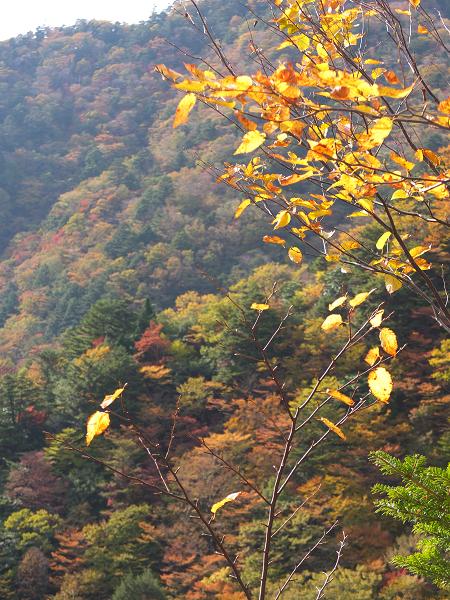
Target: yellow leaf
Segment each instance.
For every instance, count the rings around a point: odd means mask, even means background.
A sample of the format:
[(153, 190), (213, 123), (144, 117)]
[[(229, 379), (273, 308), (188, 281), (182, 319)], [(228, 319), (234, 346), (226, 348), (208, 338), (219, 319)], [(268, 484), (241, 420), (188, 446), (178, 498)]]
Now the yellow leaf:
[(393, 126), (393, 121), (387, 117), (382, 117), (382, 118), (375, 120), (371, 127), (367, 131), (357, 135), (359, 146), (361, 150), (369, 150), (382, 144), (385, 139), (389, 136)]
[(343, 322), (341, 315), (337, 314), (331, 314), (325, 319), (321, 326), (321, 329), (326, 332), (330, 331), (340, 326)]
[(398, 348), (398, 344), (397, 340), (396, 335), (391, 329), (387, 328), (382, 328), (379, 334), (381, 345), (384, 351), (392, 356), (396, 355)]
[(281, 238), (277, 236), (271, 236), (265, 235), (263, 238), (263, 242), (267, 243), (276, 244), (284, 246), (285, 246), (286, 241)]
[(158, 72), (164, 77), (173, 81), (182, 76), (181, 74), (168, 68), (165, 65), (161, 64), (157, 64), (159, 65), (155, 65), (155, 71)]
[(408, 193), (404, 190), (403, 189), (399, 189), (394, 192), (391, 197), (391, 200), (399, 199), (403, 199), (408, 197)]
[(345, 302), (347, 299), (347, 295), (345, 295), (338, 298), (330, 304), (329, 304), (328, 308), (330, 312), (331, 311), (345, 303)]
[(121, 396), (124, 391), (126, 387), (126, 383), (122, 388), (119, 388), (115, 390), (113, 394), (109, 395), (106, 395), (100, 406), (104, 409), (114, 402), (117, 398)]
[(418, 246), (409, 250), (410, 255), (414, 258), (418, 257), (427, 252), (431, 250), (431, 246)]
[(382, 117), (374, 122), (374, 123), (370, 129), (370, 133), (371, 137), (377, 145), (382, 143), (386, 137), (390, 134), (393, 126), (393, 123), (391, 119), (387, 117)]
[(375, 397), (380, 401), (384, 403), (388, 403), (392, 389), (392, 379), (390, 374), (384, 367), (380, 366), (374, 370), (369, 373), (368, 378), (368, 382), (370, 390)]
[[(305, 127), (305, 123), (299, 120), (290, 120), (281, 122), (279, 126), (280, 130), (284, 132), (288, 132), (297, 137), (300, 138)], [(298, 164), (302, 164), (301, 159), (298, 159), (293, 163)]]
[(287, 47), (291, 46), (295, 46), (301, 51), (306, 50), (309, 46), (310, 40), (307, 36), (303, 34), (298, 34), (300, 35), (292, 36), (287, 40), (281, 43), (277, 48), (277, 50), (281, 50)]
[(271, 307), (267, 304), (261, 303), (252, 303), (252, 304), (250, 308), (254, 310), (263, 311), (264, 311), (270, 308)]
[(379, 327), (381, 323), (383, 318), (384, 310), (379, 310), (381, 311), (376, 312), (374, 316), (369, 321), (372, 327), (375, 328)]
[(292, 247), (288, 250), (288, 254), (291, 261), (298, 264), (301, 263), (303, 256), (301, 251), (299, 248), (294, 246), (295, 247)]
[(400, 99), (406, 97), (412, 92), (414, 85), (408, 87), (403, 89), (397, 89), (379, 85), (378, 87), (379, 95), (386, 97), (391, 97), (396, 99)]
[(417, 8), (420, 4), (421, 0), (409, 0), (410, 4), (415, 8)]
[(379, 78), (385, 71), (387, 69), (383, 68), (377, 68), (372, 70), (371, 75), (372, 78), (375, 79)]
[(86, 443), (89, 446), (94, 437), (99, 435), (103, 433), (108, 427), (110, 423), (110, 417), (107, 412), (103, 412), (97, 411), (89, 417), (87, 424)]
[(331, 421), (327, 418), (321, 417), (320, 420), (332, 431), (338, 435), (341, 439), (345, 440), (347, 438), (346, 437), (342, 430)]
[(394, 292), (399, 290), (402, 286), (403, 285), (401, 281), (400, 281), (395, 277), (390, 275), (386, 275), (385, 278), (385, 285), (386, 289), (389, 294), (393, 294)]
[(275, 218), (272, 223), (274, 224), (274, 229), (279, 229), (284, 227), (290, 223), (291, 217), (290, 213), (286, 210), (283, 210), (279, 212)]
[(386, 231), (388, 232), (383, 233), (378, 239), (376, 243), (376, 248), (381, 251), (384, 247), (390, 236), (392, 235), (390, 231)]
[(279, 180), (280, 184), (283, 186), (291, 185), (307, 179), (312, 177), (316, 173), (312, 170), (309, 170), (301, 174), (293, 174), (289, 176), (285, 177), (280, 177)]
[(364, 302), (375, 289), (375, 288), (367, 292), (362, 292), (358, 294), (348, 302), (353, 309), (354, 308), (358, 306)]
[(379, 360), (380, 356), (379, 348), (378, 346), (370, 349), (364, 359), (365, 362), (372, 366)]
[(248, 153), (253, 151), (259, 147), (265, 141), (266, 135), (256, 130), (248, 131), (243, 137), (241, 143), (237, 149), (234, 153), (235, 155), (244, 153)]
[(234, 216), (235, 219), (238, 219), (247, 207), (251, 204), (251, 200), (250, 199), (246, 199), (242, 201), (236, 210)]
[(429, 32), (429, 30), (425, 27), (424, 26), (419, 24), (417, 30), (418, 33), (421, 34), (428, 34)]
[(367, 212), (363, 211), (356, 211), (348, 215), (349, 218), (364, 217), (368, 217), (369, 215)]
[(174, 85), (173, 87), (182, 91), (189, 92), (200, 92), (204, 91), (207, 86), (206, 82), (193, 81), (185, 79), (185, 80), (179, 83)]
[(355, 403), (353, 399), (337, 390), (335, 390), (327, 389), (326, 392), (328, 395), (344, 403), (349, 406), (353, 406), (354, 404)]
[(415, 164), (407, 160), (393, 151), (391, 151), (390, 156), (391, 159), (398, 164), (404, 168), (409, 172), (410, 171), (414, 168)]
[(211, 513), (216, 514), (216, 512), (226, 504), (237, 499), (238, 497), (242, 492), (238, 492), (234, 493), (231, 493), (221, 500), (215, 503), (211, 508)]
[(173, 129), (187, 122), (189, 114), (194, 106), (196, 102), (196, 96), (192, 93), (188, 93), (181, 99), (177, 107), (175, 115), (173, 125)]

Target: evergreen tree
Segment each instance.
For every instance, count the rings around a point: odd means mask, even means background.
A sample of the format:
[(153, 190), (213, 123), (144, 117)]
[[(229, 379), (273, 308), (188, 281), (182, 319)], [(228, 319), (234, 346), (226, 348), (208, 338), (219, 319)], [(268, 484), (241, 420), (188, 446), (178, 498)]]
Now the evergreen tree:
[(135, 330), (136, 316), (130, 309), (126, 302), (119, 300), (102, 299), (95, 303), (83, 318), (80, 325), (68, 331), (64, 337), (64, 346), (67, 353), (70, 357), (74, 357), (78, 356), (91, 347), (96, 340), (101, 340), (108, 344), (120, 345), (131, 349), (133, 338), (132, 332)]
[(137, 576), (131, 573), (125, 576), (121, 583), (116, 589), (112, 598), (112, 600), (165, 600), (166, 596), (163, 591), (155, 576), (149, 569)]
[(374, 493), (384, 495), (384, 497), (376, 501), (377, 511), (383, 514), (413, 525), (413, 532), (421, 536), (417, 552), (407, 556), (394, 556), (393, 563), (397, 566), (406, 568), (412, 573), (429, 579), (441, 588), (450, 590), (450, 557), (449, 553), (450, 543), (450, 463), (446, 469), (426, 465), (426, 458), (420, 455), (408, 456), (402, 461), (382, 451), (371, 453), (371, 459), (385, 475), (401, 477), (402, 485), (394, 486), (386, 484), (378, 484), (373, 487)]

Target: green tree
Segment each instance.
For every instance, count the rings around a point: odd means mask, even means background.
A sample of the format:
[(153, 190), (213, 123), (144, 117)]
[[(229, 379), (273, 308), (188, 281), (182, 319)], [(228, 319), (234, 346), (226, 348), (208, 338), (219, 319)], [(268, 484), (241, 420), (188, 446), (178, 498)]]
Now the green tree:
[(128, 348), (132, 348), (132, 336), (136, 320), (136, 316), (126, 302), (119, 300), (102, 299), (95, 303), (83, 318), (80, 324), (67, 332), (64, 338), (64, 347), (67, 353), (71, 357), (78, 356), (92, 346), (92, 342), (99, 339), (103, 339), (107, 343), (113, 343)]
[(17, 537), (17, 548), (23, 550), (34, 546), (46, 552), (50, 551), (54, 544), (54, 535), (61, 525), (62, 521), (58, 515), (52, 514), (43, 509), (34, 512), (26, 508), (19, 511), (14, 512), (5, 520), (4, 525), (5, 529), (14, 533)]
[(450, 463), (446, 469), (426, 465), (426, 458), (420, 455), (408, 456), (402, 461), (382, 451), (371, 453), (371, 459), (385, 475), (400, 477), (403, 485), (376, 484), (373, 488), (374, 493), (384, 497), (375, 501), (378, 512), (412, 525), (414, 533), (419, 534), (418, 552), (405, 556), (395, 556), (392, 561), (397, 566), (407, 568), (411, 573), (427, 578), (443, 589), (450, 590), (450, 494)]
[(86, 525), (83, 531), (88, 542), (85, 558), (90, 567), (102, 575), (104, 590), (112, 590), (118, 583), (123, 573), (128, 572), (137, 574), (146, 565), (156, 565), (160, 557), (160, 547), (153, 535), (148, 521), (150, 513), (150, 507), (146, 505), (132, 505), (122, 510), (116, 510), (107, 521)]
[(147, 569), (137, 576), (131, 573), (125, 576), (114, 592), (111, 600), (165, 600), (166, 596), (154, 574), (148, 569)]

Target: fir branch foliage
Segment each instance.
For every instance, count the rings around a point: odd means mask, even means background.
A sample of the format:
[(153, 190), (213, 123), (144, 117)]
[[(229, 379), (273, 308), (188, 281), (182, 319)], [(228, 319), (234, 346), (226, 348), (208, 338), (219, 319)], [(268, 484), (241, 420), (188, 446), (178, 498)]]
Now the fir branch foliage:
[(403, 485), (376, 484), (372, 490), (379, 498), (375, 502), (377, 512), (412, 525), (412, 531), (420, 536), (418, 544), (418, 552), (405, 556), (395, 556), (392, 561), (396, 566), (406, 568), (412, 573), (430, 580), (442, 589), (450, 589), (450, 463), (446, 469), (427, 465), (426, 457), (419, 455), (408, 456), (401, 460), (382, 451), (371, 453), (371, 459), (384, 475), (401, 479)]

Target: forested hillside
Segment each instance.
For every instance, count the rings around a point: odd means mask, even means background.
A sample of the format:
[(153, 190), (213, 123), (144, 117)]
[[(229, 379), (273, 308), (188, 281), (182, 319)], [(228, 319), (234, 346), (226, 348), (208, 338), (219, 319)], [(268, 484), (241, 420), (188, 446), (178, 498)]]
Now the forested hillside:
[[(191, 289), (212, 290), (199, 273), (199, 268), (215, 274), (224, 282), (233, 271), (232, 280), (268, 259), (258, 252), (257, 228), (239, 227), (232, 223), (232, 195), (211, 185), (214, 180), (196, 165), (196, 158), (220, 162), (232, 147), (234, 133), (217, 118), (211, 117), (186, 131), (172, 133), (167, 125), (174, 109), (173, 96), (153, 67), (162, 60), (174, 67), (181, 67), (184, 56), (170, 44), (201, 54), (207, 45), (180, 16), (162, 14), (134, 27), (81, 21), (72, 28), (41, 31), (0, 44), (1, 109), (0, 113), (2, 146), (0, 211), (2, 260), (0, 278), (2, 289), (0, 312), (2, 358), (22, 358), (27, 351), (50, 342), (66, 328), (75, 325), (93, 303), (104, 296), (123, 299), (139, 306), (148, 297), (160, 308), (172, 303), (178, 294)], [(246, 45), (245, 24), (238, 19), (238, 5), (212, 3), (207, 8), (214, 16), (214, 27), (237, 47)], [(228, 29), (230, 20), (237, 26)]]
[[(0, 44), (0, 598), (7, 600), (244, 599), (237, 585), (213, 534), (200, 534), (198, 506), (208, 514), (212, 505), (231, 494), (216, 518), (251, 591), (258, 588), (266, 502), (275, 476), (272, 458), (281, 451), (292, 414), (312, 399), (313, 412), (290, 459), (303, 465), (288, 482), (279, 513), (303, 503), (278, 530), (266, 597), (276, 597), (292, 567), (306, 552), (307, 558), (282, 599), (382, 600), (447, 598), (445, 589), (391, 561), (394, 555), (414, 552), (419, 539), (408, 524), (377, 513), (370, 488), (381, 480), (380, 470), (367, 459), (370, 451), (384, 451), (399, 458), (421, 453), (433, 466), (445, 468), (450, 449), (448, 421), (450, 368), (448, 336), (424, 287), (395, 285), (395, 294), (379, 273), (342, 264), (336, 254), (323, 252), (313, 236), (326, 216), (329, 233), (365, 242), (343, 247), (365, 257), (366, 248), (376, 249), (382, 270), (392, 265), (383, 255), (387, 240), (379, 223), (366, 220), (367, 201), (354, 216), (348, 206), (336, 206), (333, 213), (308, 177), (296, 179), (290, 192), (322, 201), (293, 199), (307, 211), (305, 231), (293, 230), (305, 244), (287, 249), (281, 230), (292, 218), (279, 212), (267, 230), (267, 215), (249, 205), (267, 201), (285, 175), (248, 186), (257, 196), (240, 205), (242, 185), (233, 156), (243, 135), (226, 116), (234, 90), (214, 101), (218, 65), (213, 38), (237, 72), (253, 72), (272, 62), (296, 60), (291, 47), (281, 47), (266, 1), (203, 0), (200, 13), (185, 11), (184, 2), (137, 25), (79, 21), (72, 27), (45, 29)], [(443, 299), (449, 259), (448, 193), (435, 194), (426, 218), (418, 222), (412, 203), (401, 205), (399, 241), (420, 237), (419, 268), (430, 273), (430, 286)], [(434, 38), (419, 29), (409, 45), (427, 82), (426, 94), (448, 99), (448, 52), (437, 52)], [(388, 360), (394, 390), (346, 420), (360, 389), (353, 381)], [(419, 130), (422, 161), (442, 177), (450, 156), (448, 123)], [(159, 456), (174, 454), (173, 482), (180, 472), (187, 497), (196, 501), (175, 507), (175, 493), (162, 494)], [(381, 26), (368, 27), (366, 52), (388, 68), (399, 70), (394, 43), (379, 44)], [(86, 450), (86, 419), (118, 388), (118, 393), (107, 424)], [(185, 93), (204, 93), (184, 127), (171, 127), (180, 97), (169, 81)], [(438, 35), (447, 35), (446, 2), (422, 2), (432, 14), (439, 14)], [(318, 596), (324, 573), (331, 570), (343, 528), (345, 544), (323, 596)], [(378, 342), (381, 306), (396, 345)], [(345, 327), (327, 327), (324, 321), (333, 305), (344, 314)], [(293, 130), (285, 129), (271, 147), (278, 161)], [(248, 90), (231, 70), (223, 80), (234, 89)], [(420, 3), (394, 2), (402, 19)], [(243, 112), (237, 119), (251, 135), (256, 129)], [(242, 180), (258, 172), (259, 162), (248, 162)], [(205, 73), (191, 66), (201, 57), (208, 60)], [(367, 317), (368, 329), (361, 338), (352, 337)], [(315, 449), (326, 425), (333, 432)], [(399, 279), (412, 273), (401, 265), (398, 250)], [(369, 119), (379, 107), (376, 100), (366, 110)], [(386, 83), (401, 85), (389, 69)], [(328, 1), (330, 14), (344, 2)], [(317, 124), (314, 141), (326, 130)], [(363, 384), (364, 400), (374, 389)], [(328, 539), (320, 538), (335, 523)]]

